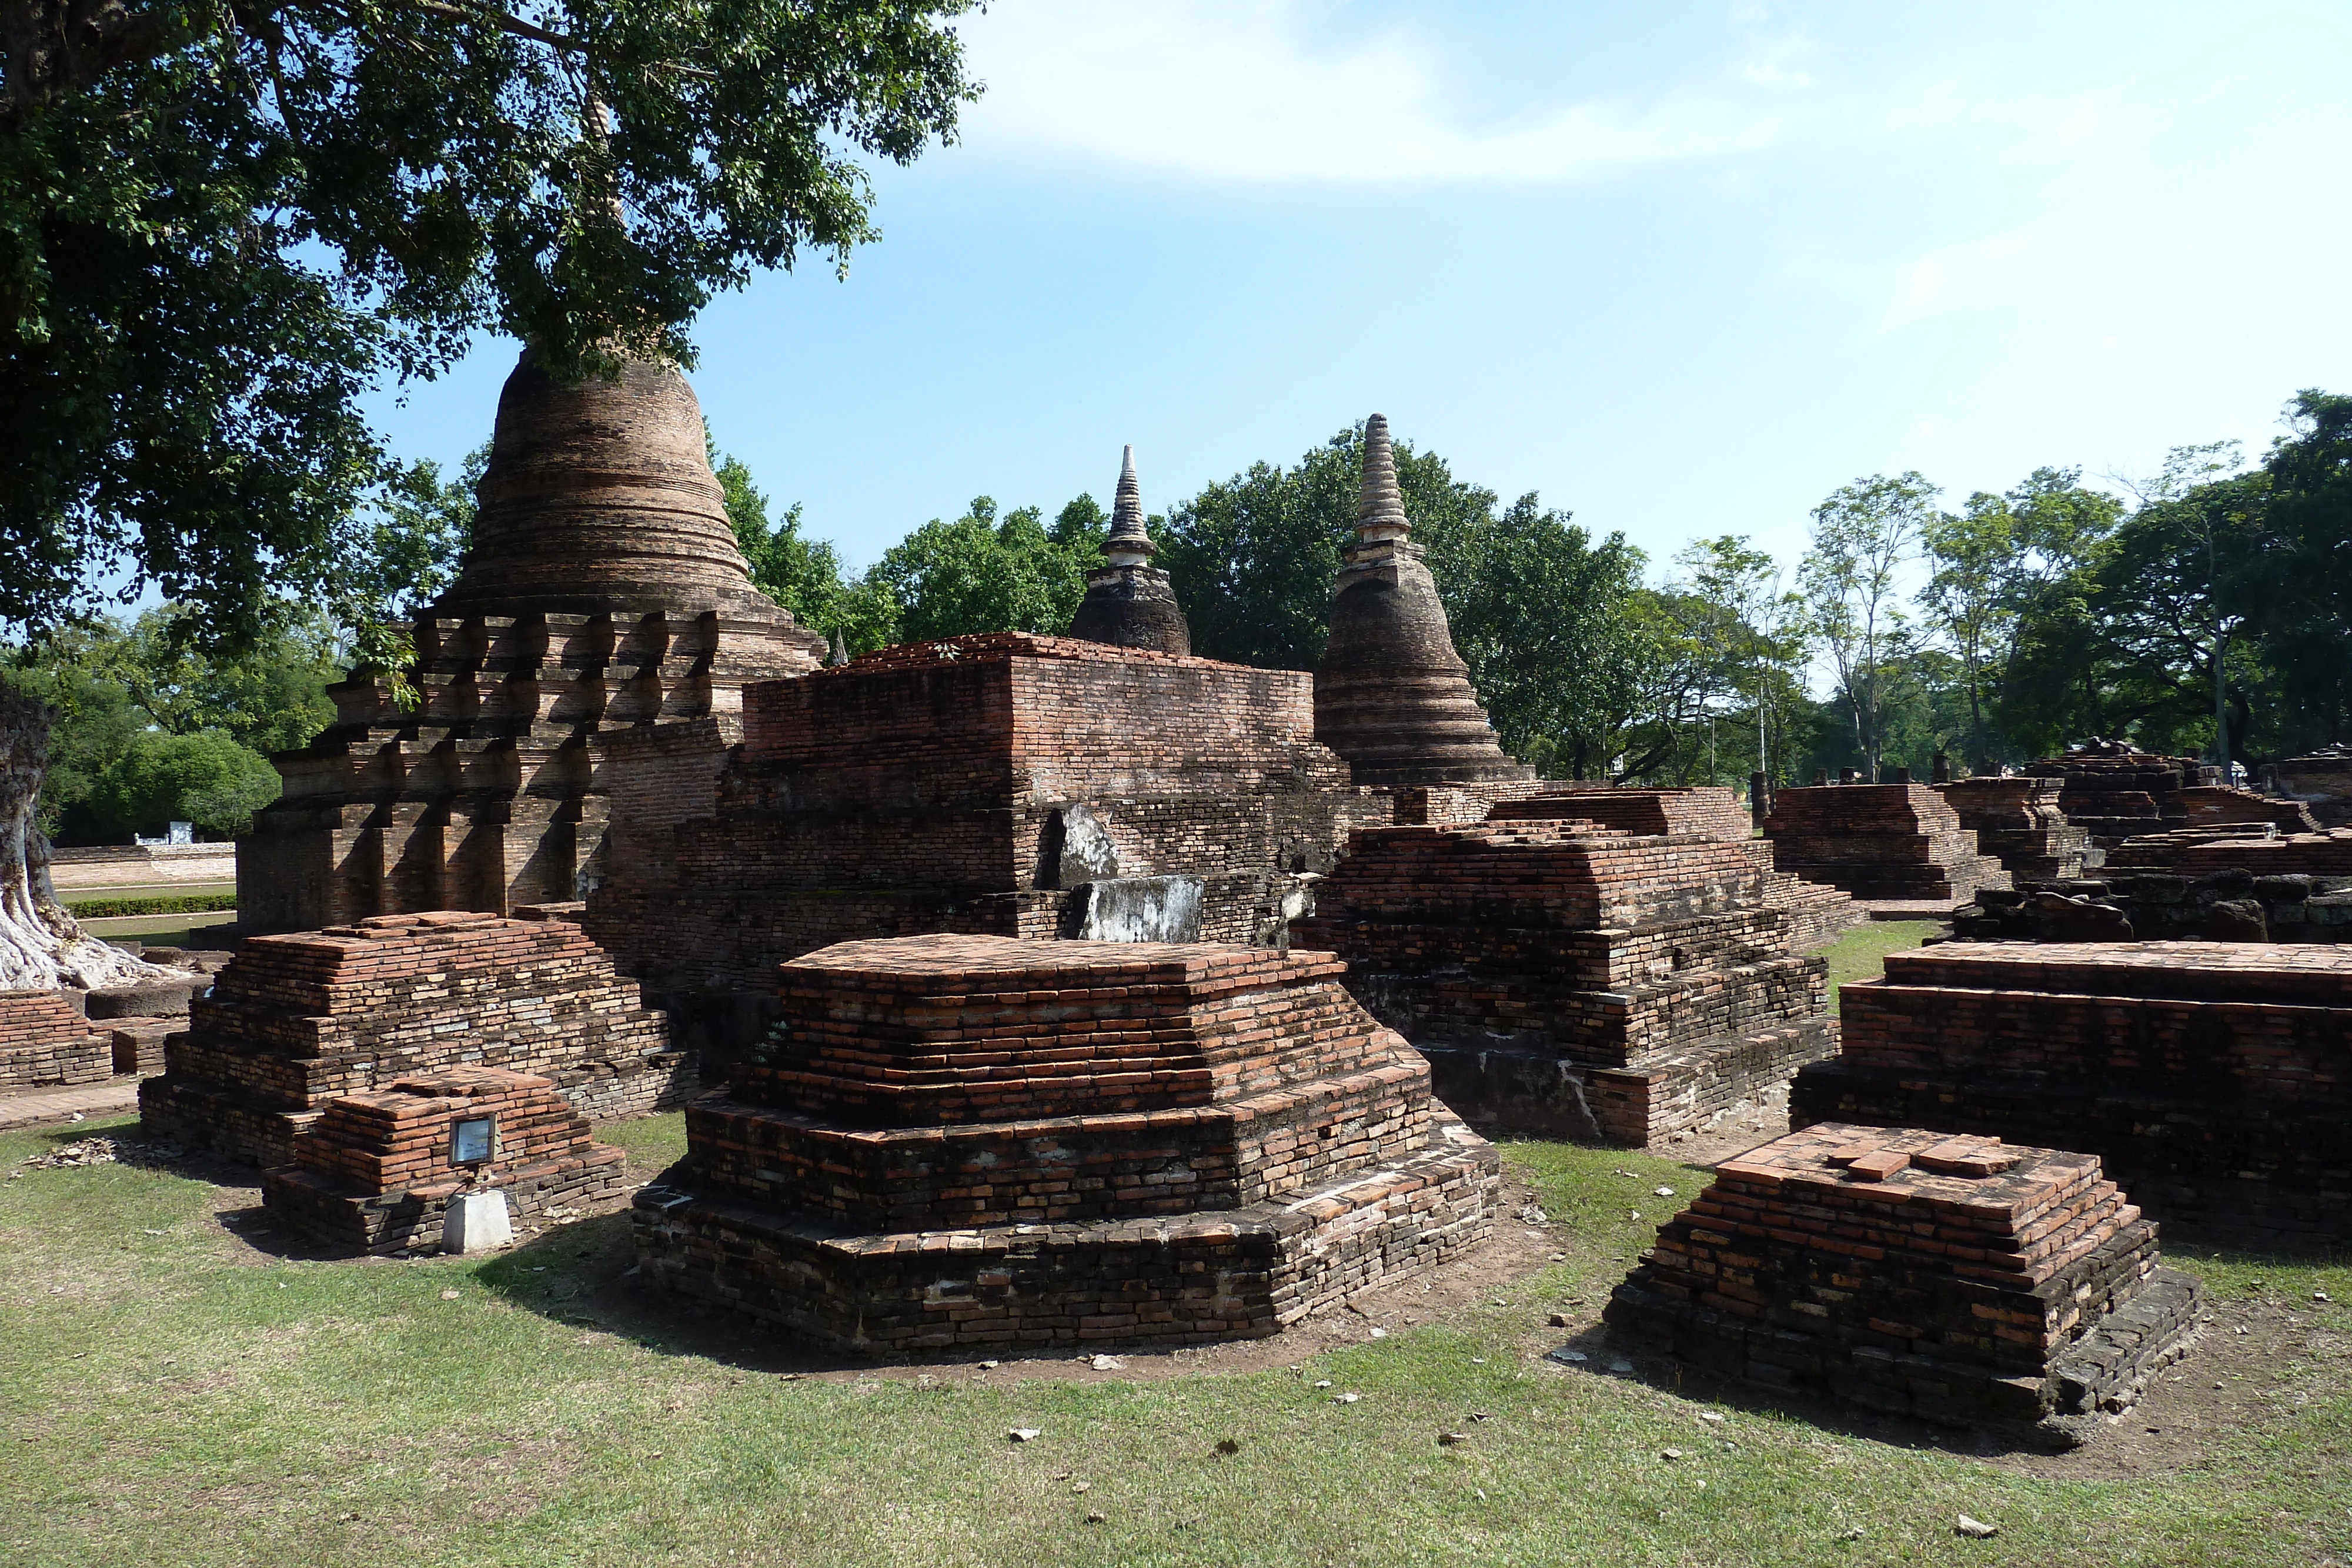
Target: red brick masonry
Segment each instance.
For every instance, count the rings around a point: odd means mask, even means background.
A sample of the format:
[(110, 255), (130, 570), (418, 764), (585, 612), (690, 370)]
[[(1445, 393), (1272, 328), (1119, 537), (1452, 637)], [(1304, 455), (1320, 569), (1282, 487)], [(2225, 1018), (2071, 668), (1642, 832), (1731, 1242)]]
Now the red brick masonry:
[(636, 985), (615, 975), (610, 958), (573, 924), (551, 918), (510, 919), (454, 911), (383, 916), (320, 932), (247, 938), (206, 998), (192, 1003), (189, 1031), (165, 1041), (166, 1073), (141, 1085), (142, 1124), (148, 1136), (213, 1148), (268, 1167), (292, 1163), (296, 1139), (336, 1096), (452, 1067), (480, 1064), (545, 1075), (581, 1113), (603, 1121), (677, 1103), (693, 1087), (692, 1063), (667, 1045), (661, 1017), (640, 1005)]
[[(593, 1142), (587, 1123), (545, 1078), (491, 1067), (460, 1066), (396, 1081), (390, 1089), (340, 1096), (329, 1102), (319, 1120), (295, 1140), (295, 1163), (263, 1173), (263, 1203), (285, 1221), (327, 1243), (376, 1254), (437, 1249), (448, 1200), (462, 1191), (501, 1190), (518, 1218), (619, 1197), (625, 1189), (623, 1151)], [(456, 1124), (487, 1118), (493, 1122), (492, 1158), (476, 1165), (458, 1166), (453, 1158)]]
[(111, 1040), (109, 1033), (93, 1031), (91, 1024), (58, 990), (0, 990), (0, 1088), (82, 1085), (105, 1082), (112, 1072)]
[(1824, 960), (1792, 953), (1784, 914), (1765, 905), (1761, 868), (1747, 845), (1696, 835), (1640, 835), (1605, 831), (1586, 821), (1541, 820), (1457, 827), (1391, 827), (1356, 832), (1348, 857), (1318, 892), (1318, 913), (1297, 928), (1299, 944), (1333, 949), (1349, 962), (1349, 988), (1373, 1014), (1411, 1038), (1430, 1060), (1440, 1096), (1464, 1114), (1505, 1127), (1642, 1146), (1706, 1125), (1776, 1091), (1802, 1062), (1828, 1055), (1835, 1035), (1826, 1012)]
[(1712, 1184), (1668, 1225), (1603, 1312), (1612, 1332), (1712, 1371), (1775, 1388), (1822, 1392), (1871, 1407), (1946, 1423), (2032, 1428), (2044, 1438), (2077, 1444), (2096, 1430), (2100, 1412), (2127, 1408), (2151, 1376), (2182, 1353), (2195, 1324), (2200, 1292), (2194, 1280), (2158, 1266), (2156, 1228), (2104, 1176), (2096, 1156), (1933, 1132), (1822, 1123), (1722, 1163)]
[(1793, 1117), (1930, 1127), (2042, 1143), (2069, 1142), (2096, 1154), (2153, 1213), (2249, 1239), (2340, 1246), (2352, 1230), (2352, 949), (2336, 946), (2184, 942), (2141, 943), (1951, 944), (1888, 957), (1884, 980), (1844, 987), (1842, 1054), (1801, 1072), (1792, 1091)]
[(768, 1044), (688, 1111), (688, 1157), (636, 1199), (640, 1261), (655, 1281), (844, 1344), (877, 1350), (1116, 1339), (1197, 1341), (1266, 1333), (1368, 1286), (1431, 1265), (1485, 1238), (1499, 1178), (1495, 1154), (1432, 1101), (1422, 1059), (1349, 1000), (1331, 956), (1211, 945), (1108, 944), (942, 936), (836, 945), (781, 968), (782, 1020)]
[(1997, 861), (1979, 852), (1976, 833), (1961, 827), (1958, 817), (1932, 786), (1916, 784), (1854, 785), (1783, 789), (1776, 797), (1762, 830), (1774, 845), (1776, 865), (1782, 871), (1838, 886), (1858, 898), (1931, 902), (1965, 899), (1979, 887), (2007, 887), (2010, 879)]

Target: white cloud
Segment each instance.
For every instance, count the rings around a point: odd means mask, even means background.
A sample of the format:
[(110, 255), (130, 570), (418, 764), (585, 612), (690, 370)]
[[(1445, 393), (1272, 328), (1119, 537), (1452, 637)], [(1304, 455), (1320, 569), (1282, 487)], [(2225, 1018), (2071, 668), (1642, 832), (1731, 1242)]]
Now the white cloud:
[(982, 154), (1093, 162), (1219, 183), (1558, 182), (1602, 170), (1749, 152), (1771, 143), (1782, 128), (1781, 117), (1707, 95), (1675, 90), (1633, 105), (1590, 102), (1479, 109), (1479, 88), (1449, 73), (1443, 49), (1411, 28), (1350, 29), (1336, 6), (1294, 0), (1190, 0), (1184, 4), (1102, 4), (1100, 0), (1001, 0), (966, 28), (973, 63), (989, 91), (966, 120), (966, 144)]

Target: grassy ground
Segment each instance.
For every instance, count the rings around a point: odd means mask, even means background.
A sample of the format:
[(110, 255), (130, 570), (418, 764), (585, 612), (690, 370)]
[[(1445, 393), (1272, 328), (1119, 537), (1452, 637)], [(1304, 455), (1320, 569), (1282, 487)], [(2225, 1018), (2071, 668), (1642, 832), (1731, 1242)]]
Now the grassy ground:
[(1917, 947), (1923, 938), (1938, 929), (1936, 921), (1873, 921), (1846, 931), (1822, 951), (1829, 961), (1828, 979), (1833, 997), (1838, 987), (1847, 983), (1878, 978), (1884, 972), (1884, 959), (1886, 954)]
[[(2262, 1416), (2222, 1434), (2191, 1467), (2116, 1479), (2052, 1479), (2025, 1465), (1888, 1441), (1540, 1359), (1570, 1332), (1544, 1326), (1552, 1311), (1585, 1324), (1667, 1208), (1654, 1186), (1694, 1191), (1697, 1172), (1642, 1155), (1530, 1143), (1506, 1152), (1553, 1217), (1561, 1261), (1454, 1317), (1247, 1374), (992, 1380), (974, 1365), (783, 1377), (759, 1348), (634, 1293), (617, 1216), (552, 1231), (492, 1260), (290, 1261), (239, 1238), (251, 1192), (132, 1165), (28, 1171), (0, 1184), (0, 1557), (9, 1565), (545, 1564), (2316, 1564), (2352, 1554), (2352, 1357), (2322, 1355), (2263, 1371)], [(2224, 1299), (2253, 1290), (2352, 1302), (2352, 1270), (2236, 1258), (2189, 1260)], [(682, 1146), (676, 1115), (609, 1130), (648, 1171)], [(93, 1124), (0, 1136), (5, 1168)], [(2000, 1527), (1990, 1542), (1954, 1539), (1961, 1511)], [(1310, 1385), (1326, 1377), (1363, 1398), (1341, 1406)], [(2328, 1332), (2343, 1344), (2352, 1309), (2326, 1307)], [(1009, 1444), (1011, 1427), (1040, 1427), (1036, 1442)]]
[(184, 946), (191, 934), (211, 927), (234, 924), (237, 917), (236, 911), (94, 918), (79, 922), (91, 935), (101, 937), (137, 936), (150, 946)]

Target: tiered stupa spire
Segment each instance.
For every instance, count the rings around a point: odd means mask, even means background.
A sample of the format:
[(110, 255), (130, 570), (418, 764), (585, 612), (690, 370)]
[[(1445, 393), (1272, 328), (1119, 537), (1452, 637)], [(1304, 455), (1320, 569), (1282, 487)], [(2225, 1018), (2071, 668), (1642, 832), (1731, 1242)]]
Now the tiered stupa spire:
[(1167, 573), (1150, 565), (1157, 548), (1147, 535), (1132, 445), (1125, 447), (1110, 528), (1100, 548), (1105, 563), (1089, 572), (1086, 595), (1076, 612), (1070, 632), (1073, 637), (1118, 646), (1190, 654), (1189, 627), (1174, 598)]
[(1358, 785), (1400, 786), (1479, 782), (1529, 778), (1532, 770), (1504, 754), (1452, 643), (1448, 622), (1421, 547), (1411, 540), (1385, 416), (1374, 413), (1366, 424), (1356, 540), (1346, 547), (1337, 581), (1329, 640), (1316, 678), (1316, 737), (1350, 761)]

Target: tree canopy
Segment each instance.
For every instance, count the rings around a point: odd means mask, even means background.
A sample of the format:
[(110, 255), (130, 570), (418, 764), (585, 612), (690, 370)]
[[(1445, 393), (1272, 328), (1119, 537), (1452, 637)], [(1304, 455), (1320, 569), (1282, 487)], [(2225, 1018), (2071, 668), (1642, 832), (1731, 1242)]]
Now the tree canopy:
[(140, 5), (122, 0), (0, 0), (0, 626), (41, 632), (152, 585), (192, 612), (182, 630), (224, 646), (262, 635), (277, 592), (315, 603), (340, 592), (352, 517), (395, 480), (356, 400), (385, 376), (431, 376), (483, 330), (520, 339), (559, 372), (591, 372), (631, 354), (693, 360), (686, 326), (714, 292), (818, 250), (840, 265), (875, 233), (863, 156), (906, 162), (955, 131), (960, 108), (975, 95), (951, 21), (971, 0), (568, 0), (527, 17), (468, 0), (272, 0)]

